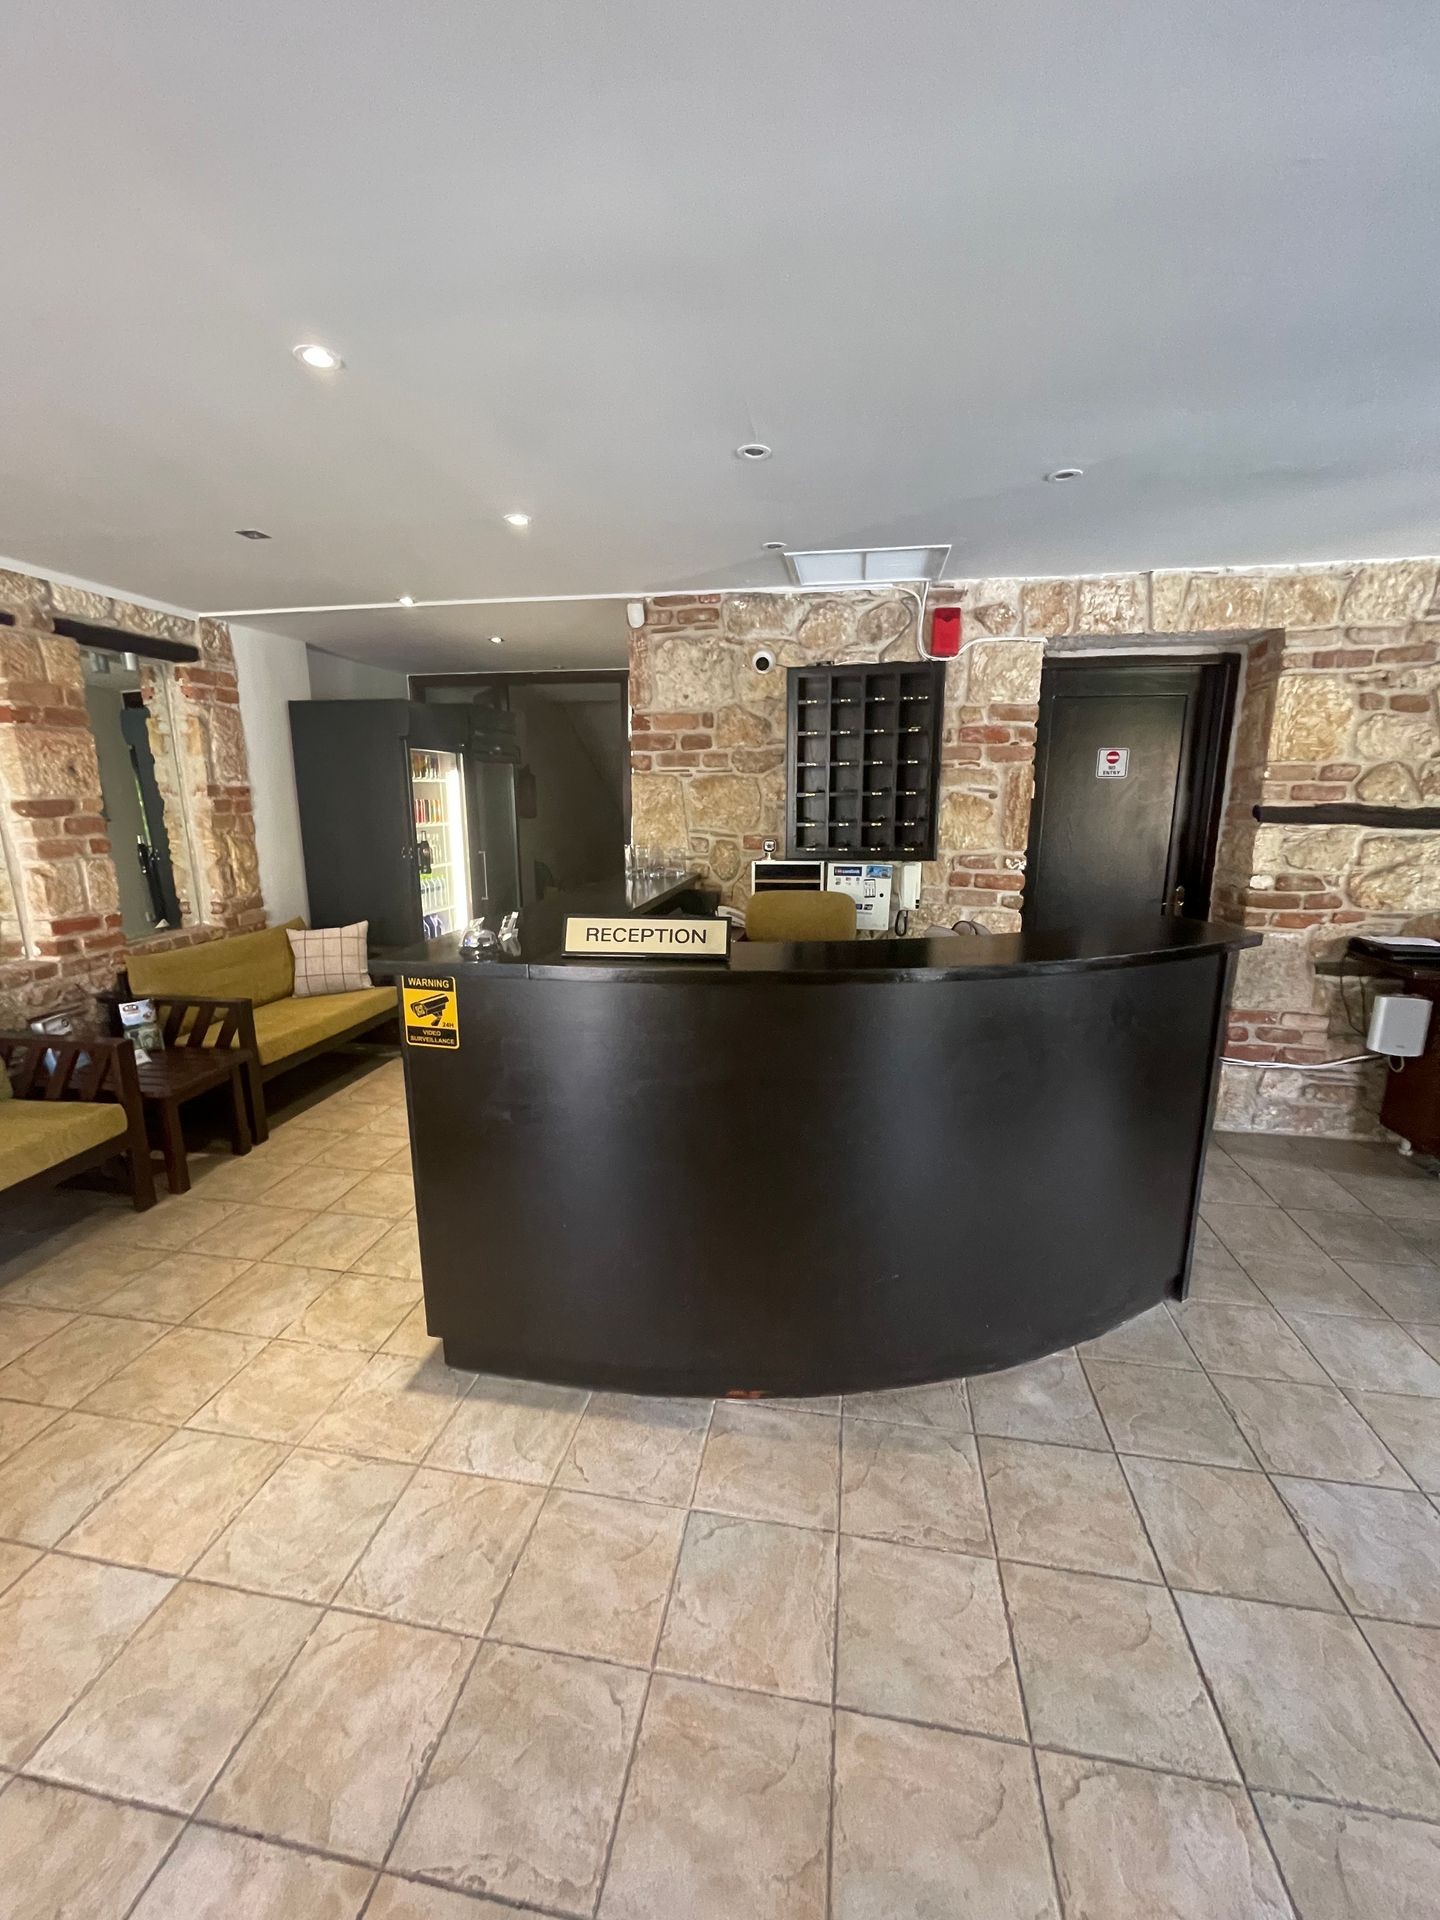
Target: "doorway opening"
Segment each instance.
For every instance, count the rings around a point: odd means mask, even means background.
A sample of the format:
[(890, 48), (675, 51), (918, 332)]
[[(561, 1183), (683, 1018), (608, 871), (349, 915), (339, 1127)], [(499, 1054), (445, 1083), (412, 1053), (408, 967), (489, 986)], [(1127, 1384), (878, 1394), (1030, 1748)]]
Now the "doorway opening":
[(1239, 671), (1239, 654), (1223, 653), (1206, 660), (1092, 656), (1048, 661), (1042, 674), (1036, 755), (1036, 777), (1023, 912), (1026, 929), (1050, 930), (1107, 920), (1166, 914), (1202, 919), (1209, 914)]

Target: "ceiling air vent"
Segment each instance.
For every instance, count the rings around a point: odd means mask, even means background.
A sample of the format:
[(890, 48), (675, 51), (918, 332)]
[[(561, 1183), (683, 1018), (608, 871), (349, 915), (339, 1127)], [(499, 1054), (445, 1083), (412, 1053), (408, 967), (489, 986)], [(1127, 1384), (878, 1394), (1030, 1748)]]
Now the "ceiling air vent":
[(950, 554), (949, 544), (930, 546), (832, 550), (786, 550), (785, 561), (794, 584), (810, 587), (933, 582), (939, 578)]

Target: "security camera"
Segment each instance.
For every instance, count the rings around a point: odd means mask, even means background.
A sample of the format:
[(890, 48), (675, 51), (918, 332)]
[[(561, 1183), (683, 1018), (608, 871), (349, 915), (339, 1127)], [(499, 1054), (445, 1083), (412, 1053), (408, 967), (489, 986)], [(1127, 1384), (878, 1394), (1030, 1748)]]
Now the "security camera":
[(758, 673), (767, 673), (773, 669), (776, 663), (776, 656), (770, 648), (761, 647), (756, 650), (752, 657), (752, 669)]

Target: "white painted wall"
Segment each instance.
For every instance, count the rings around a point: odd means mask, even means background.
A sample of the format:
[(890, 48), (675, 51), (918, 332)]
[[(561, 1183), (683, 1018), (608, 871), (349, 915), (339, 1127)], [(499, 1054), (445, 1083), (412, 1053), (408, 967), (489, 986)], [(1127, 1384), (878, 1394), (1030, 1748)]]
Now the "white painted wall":
[(318, 700), (357, 698), (408, 698), (408, 679), (405, 673), (337, 656), (309, 646), (311, 696)]
[(308, 650), (302, 641), (233, 623), (230, 630), (237, 670), (241, 717), (248, 755), (262, 893), (271, 924), (309, 913), (289, 722), (289, 701), (311, 698)]

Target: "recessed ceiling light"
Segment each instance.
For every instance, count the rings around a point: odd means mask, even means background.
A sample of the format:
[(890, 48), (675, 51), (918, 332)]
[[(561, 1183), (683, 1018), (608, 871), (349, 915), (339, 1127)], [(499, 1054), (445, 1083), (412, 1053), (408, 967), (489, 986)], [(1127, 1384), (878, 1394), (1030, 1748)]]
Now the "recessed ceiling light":
[(272, 538), (269, 534), (261, 530), (253, 528), (237, 529), (237, 536), (254, 541), (266, 541)]
[(504, 518), (507, 524), (518, 529), (526, 528), (530, 524), (531, 516), (523, 512), (512, 512), (504, 514)]
[(740, 444), (735, 450), (737, 457), (746, 462), (760, 462), (771, 457), (773, 450), (769, 445), (757, 441)]
[(414, 596), (407, 594), (402, 594), (398, 599), (398, 604), (403, 607), (413, 607), (415, 604)]
[(329, 348), (317, 343), (299, 343), (291, 351), (302, 364), (313, 370), (331, 372), (342, 370), (346, 364), (341, 356)]
[(490, 639), (490, 644), (498, 646), (504, 643), (502, 635), (493, 635), (489, 637)]
[(1057, 483), (1071, 482), (1083, 477), (1084, 470), (1079, 467), (1067, 466), (1057, 468), (1045, 473), (1043, 477), (1046, 482)]
[(773, 552), (784, 552), (786, 549), (786, 542), (777, 540), (762, 542), (762, 547), (764, 551)]

